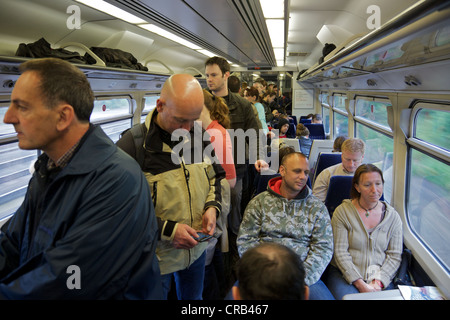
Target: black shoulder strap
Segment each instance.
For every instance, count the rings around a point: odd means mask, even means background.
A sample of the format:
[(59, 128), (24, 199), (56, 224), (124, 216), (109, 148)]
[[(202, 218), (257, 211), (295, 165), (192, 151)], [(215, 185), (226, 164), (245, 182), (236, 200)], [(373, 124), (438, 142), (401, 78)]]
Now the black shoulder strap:
[(121, 134), (123, 136), (129, 130), (133, 138), (135, 149), (135, 153), (136, 157), (135, 159), (139, 164), (141, 168), (143, 168), (145, 155), (144, 147), (143, 147), (147, 129), (144, 122), (140, 124), (134, 125), (133, 127), (125, 131)]

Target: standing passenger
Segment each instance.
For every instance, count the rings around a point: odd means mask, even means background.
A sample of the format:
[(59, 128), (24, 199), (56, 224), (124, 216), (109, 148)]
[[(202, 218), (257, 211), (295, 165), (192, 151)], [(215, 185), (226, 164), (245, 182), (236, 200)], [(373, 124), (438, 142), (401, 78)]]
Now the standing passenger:
[[(205, 250), (208, 243), (195, 241), (200, 231), (213, 236), (216, 225), (216, 218), (221, 212), (221, 179), (225, 176), (222, 167), (213, 159), (203, 159), (203, 152), (210, 143), (196, 138), (194, 124), (202, 112), (204, 101), (202, 89), (198, 81), (192, 76), (185, 74), (177, 74), (171, 76), (164, 84), (155, 109), (147, 115), (145, 122), (147, 130), (144, 142), (145, 157), (143, 170), (149, 184), (159, 226), (160, 238), (156, 252), (159, 259), (165, 296), (167, 297), (174, 274), (178, 299), (202, 300), (205, 263)], [(133, 143), (130, 131), (128, 131), (117, 144), (128, 151)], [(181, 147), (179, 152), (174, 151)]]
[[(212, 57), (205, 62), (205, 72), (207, 80), (207, 86), (214, 96), (222, 97), (225, 101), (229, 109), (230, 125), (231, 129), (242, 129), (243, 131), (252, 130), (258, 137), (258, 124), (251, 105), (249, 102), (237, 94), (231, 92), (228, 88), (228, 84), (227, 80), (230, 75), (230, 66), (226, 59), (219, 57)], [(235, 243), (242, 217), (241, 203), (243, 192), (243, 182), (248, 170), (248, 165), (239, 161), (242, 157), (242, 152), (248, 161), (248, 152), (252, 151), (259, 156), (258, 149), (259, 146), (254, 142), (245, 145), (245, 149), (236, 145), (236, 136), (233, 145), (234, 143), (234, 161), (236, 169), (236, 182), (235, 186), (231, 191), (231, 208), (228, 221), (231, 260), (230, 267), (234, 266), (234, 260), (238, 259), (238, 255)]]
[(218, 239), (219, 245), (216, 246), (216, 239), (211, 240), (208, 245), (207, 251), (205, 277), (205, 286), (203, 294), (204, 299), (223, 299), (226, 293), (226, 289), (225, 280), (223, 276), (224, 271), (223, 258), (223, 253), (229, 252), (227, 225), (227, 219), (230, 208), (230, 188), (234, 188), (236, 181), (236, 173), (233, 159), (232, 146), (230, 136), (227, 130), (230, 126), (229, 111), (223, 99), (212, 95), (208, 90), (204, 89), (204, 104), (202, 112), (199, 119), (203, 127), (209, 135), (211, 143), (214, 148), (217, 158), (225, 171), (226, 175), (226, 179), (222, 179), (222, 210), (221, 214), (217, 220), (217, 229), (214, 236)]
[(33, 174), (24, 201), (18, 210), (0, 230), (0, 299), (162, 299), (159, 265), (155, 255), (157, 240), (157, 225), (147, 183), (137, 163), (113, 144), (100, 127), (89, 123), (93, 106), (94, 96), (87, 79), (79, 69), (60, 59), (47, 58), (27, 61), (19, 67), (22, 73), (16, 83), (11, 98), (12, 102), (4, 117), (4, 122), (14, 125), (21, 149), (39, 149), (44, 152), (36, 161)]

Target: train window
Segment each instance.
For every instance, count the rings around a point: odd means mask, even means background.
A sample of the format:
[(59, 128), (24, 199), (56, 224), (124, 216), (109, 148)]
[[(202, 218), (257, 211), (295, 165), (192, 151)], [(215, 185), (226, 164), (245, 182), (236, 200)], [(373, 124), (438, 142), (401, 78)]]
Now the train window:
[(356, 100), (355, 115), (355, 136), (363, 140), (366, 145), (364, 160), (365, 163), (371, 163), (377, 165), (383, 172), (385, 182), (384, 189), (384, 197), (387, 202), (391, 201), (392, 190), (393, 158), (393, 152), (394, 148), (392, 131), (388, 124), (388, 115), (387, 108), (392, 104), (386, 99), (367, 97), (358, 97)]
[(141, 122), (144, 122), (145, 120), (146, 115), (153, 110), (156, 106), (157, 100), (159, 99), (159, 95), (149, 95), (144, 97), (144, 107), (141, 118)]
[(1, 119), (0, 128), (0, 139), (15, 134), (15, 131), (13, 125), (9, 124), (5, 124), (3, 121), (5, 114), (8, 109), (9, 106), (10, 105), (5, 102), (4, 103), (0, 102), (0, 121)]
[(347, 114), (346, 107), (347, 96), (343, 94), (333, 94), (333, 113), (334, 131), (333, 133), (335, 137), (342, 135), (348, 136), (348, 118)]
[(328, 97), (328, 93), (324, 92), (322, 92), (319, 96), (320, 103), (323, 105), (329, 106)]
[(387, 107), (392, 105), (388, 100), (375, 100), (375, 98), (357, 98), (355, 111), (355, 115), (364, 119), (385, 127), (386, 129), (390, 130), (388, 122), (388, 118)]
[(426, 103), (418, 103), (413, 110), (411, 137), (407, 140), (409, 147), (408, 160), (409, 166), (406, 204), (408, 221), (412, 231), (417, 237), (442, 264), (448, 272), (450, 269), (450, 253), (447, 243), (450, 236), (450, 173), (449, 169), (450, 157), (448, 138), (450, 118), (449, 105)]
[(112, 119), (125, 116), (131, 116), (131, 104), (129, 98), (109, 98), (97, 97), (94, 103), (94, 108), (91, 115), (91, 122), (95, 123), (99, 121)]
[(416, 115), (416, 122), (414, 136), (416, 138), (447, 150), (450, 150), (450, 140), (447, 138), (450, 137), (450, 112), (440, 110), (426, 109), (420, 109)]
[(102, 128), (114, 143), (119, 139), (122, 132), (131, 127), (132, 121), (132, 103), (130, 97), (96, 97), (93, 111), (91, 115), (91, 123), (99, 123)]
[(38, 152), (35, 150), (23, 150), (18, 148), (18, 142), (14, 142), (0, 145), (0, 183), (1, 187), (0, 196), (0, 220), (14, 213), (22, 203), (31, 175), (30, 169), (37, 158)]
[(323, 92), (319, 95), (319, 99), (322, 106), (322, 113), (323, 123), (325, 131), (325, 134), (328, 135), (330, 134), (330, 107), (328, 101), (328, 93)]
[(108, 136), (114, 143), (118, 141), (120, 137), (123, 132), (131, 127), (131, 119), (124, 119), (126, 120), (122, 120), (105, 123), (100, 125), (101, 127)]
[(340, 111), (346, 112), (345, 103), (346, 105), (347, 96), (342, 94), (334, 94), (333, 97), (333, 109), (342, 110)]
[(340, 114), (340, 113), (335, 112), (334, 115), (334, 136), (336, 137), (342, 135), (348, 136), (349, 135), (348, 130), (348, 117)]
[(331, 134), (330, 133), (330, 108), (328, 107), (322, 106), (322, 116), (325, 133), (327, 135)]

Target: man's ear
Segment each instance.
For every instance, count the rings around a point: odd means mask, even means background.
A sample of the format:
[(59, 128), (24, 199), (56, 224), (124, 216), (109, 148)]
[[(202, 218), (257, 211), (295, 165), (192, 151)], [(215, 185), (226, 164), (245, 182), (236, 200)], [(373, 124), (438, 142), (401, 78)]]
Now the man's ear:
[(280, 164), (279, 168), (279, 172), (281, 177), (285, 177), (284, 176), (286, 172), (286, 168), (282, 165)]
[(57, 130), (59, 131), (63, 131), (67, 129), (72, 123), (76, 118), (75, 112), (72, 106), (68, 104), (61, 104), (55, 108), (57, 108), (58, 117), (57, 122)]
[(233, 299), (236, 300), (241, 300), (240, 291), (239, 292), (239, 287), (235, 286), (232, 287), (232, 291)]
[(165, 101), (161, 99), (157, 99), (156, 106), (157, 112), (159, 113), (161, 112), (164, 105), (165, 105)]

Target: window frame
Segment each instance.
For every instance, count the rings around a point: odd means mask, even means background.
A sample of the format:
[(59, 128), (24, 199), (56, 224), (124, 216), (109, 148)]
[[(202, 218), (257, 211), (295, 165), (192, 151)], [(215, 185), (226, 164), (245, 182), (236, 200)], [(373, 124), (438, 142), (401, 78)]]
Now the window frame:
[(413, 151), (418, 152), (435, 160), (442, 162), (447, 165), (450, 165), (450, 151), (437, 146), (415, 137), (417, 118), (420, 110), (425, 109), (438, 110), (447, 111), (450, 105), (450, 101), (430, 100), (415, 100), (410, 107), (411, 111), (409, 122), (409, 131), (406, 137), (407, 156), (406, 161), (407, 166), (405, 171), (406, 175), (405, 188), (405, 203), (404, 205), (405, 217), (410, 233), (436, 262), (442, 270), (448, 274), (450, 271), (450, 267), (444, 262), (443, 258), (438, 255), (433, 247), (424, 239), (422, 234), (417, 230), (414, 221), (413, 212), (410, 212), (411, 207), (410, 202), (411, 196)]

